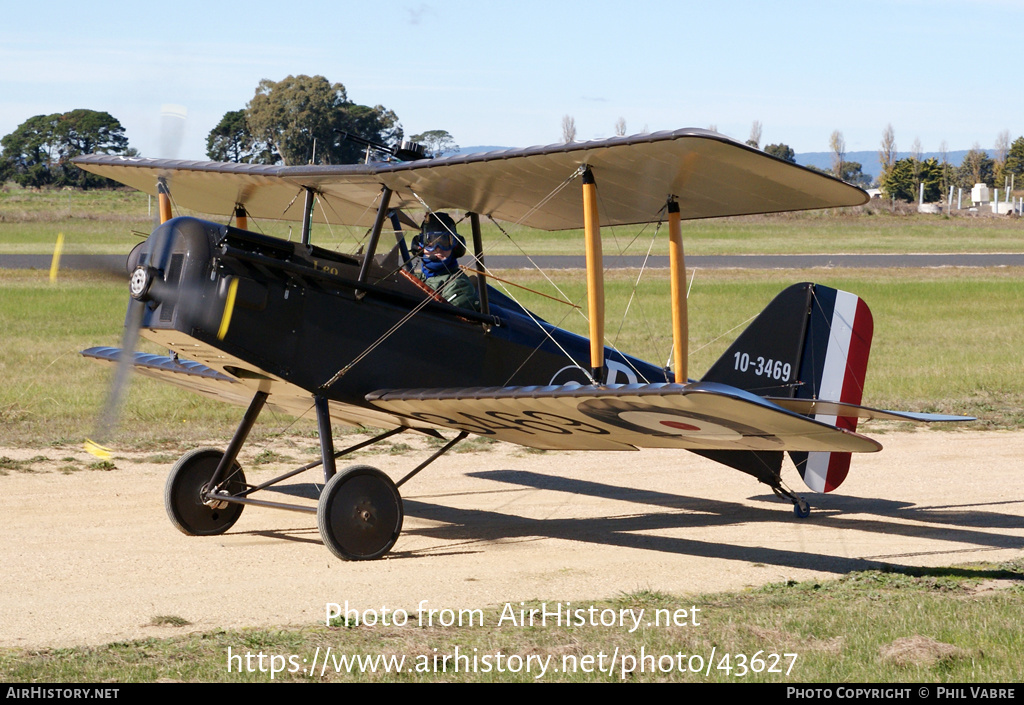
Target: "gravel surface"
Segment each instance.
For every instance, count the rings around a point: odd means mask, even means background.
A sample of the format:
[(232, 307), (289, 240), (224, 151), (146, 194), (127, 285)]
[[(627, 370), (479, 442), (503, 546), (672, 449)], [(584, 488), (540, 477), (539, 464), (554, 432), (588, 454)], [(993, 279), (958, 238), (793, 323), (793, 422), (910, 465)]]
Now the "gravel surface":
[[(184, 630), (322, 624), (327, 603), (347, 603), (359, 609), (489, 607), (522, 600), (575, 601), (596, 600), (644, 589), (670, 592), (692, 602), (701, 593), (736, 590), (789, 579), (828, 577), (885, 564), (925, 566), (1018, 558), (1024, 541), (1021, 478), (1024, 432), (921, 432), (876, 434), (886, 448), (880, 453), (855, 457), (851, 475), (836, 496), (803, 492), (814, 508), (809, 519), (796, 520), (790, 507), (750, 477), (680, 451), (532, 453), (499, 443), (477, 452), (449, 454), (403, 487), (406, 516), (403, 534), (387, 559), (349, 564), (333, 557), (322, 544), (313, 515), (249, 507), (229, 533), (214, 537), (187, 537), (171, 526), (163, 507), (164, 483), (173, 459), (148, 453), (117, 455), (114, 469), (90, 468), (94, 458), (74, 449), (0, 449), (0, 512), (4, 525), (0, 579), (0, 647), (55, 647), (178, 634)], [(251, 483), (309, 461), (310, 439), (286, 440), (247, 449), (241, 460)], [(417, 448), (402, 454), (361, 455), (354, 462), (377, 465), (396, 479), (420, 461), (426, 450)], [(286, 491), (308, 493), (318, 478), (314, 471), (290, 480)], [(253, 457), (269, 450), (291, 458), (278, 464), (253, 465)], [(181, 617), (187, 627), (151, 626), (156, 616)], [(805, 489), (790, 465), (783, 477), (797, 491)]]

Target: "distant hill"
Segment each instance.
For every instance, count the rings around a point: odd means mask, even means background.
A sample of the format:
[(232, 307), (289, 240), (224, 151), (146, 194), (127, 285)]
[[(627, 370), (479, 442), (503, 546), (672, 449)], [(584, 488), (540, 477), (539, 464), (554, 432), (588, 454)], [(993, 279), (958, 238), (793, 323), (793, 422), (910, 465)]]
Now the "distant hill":
[[(878, 150), (850, 152), (845, 155), (844, 160), (850, 162), (860, 162), (863, 173), (869, 175), (873, 181), (880, 174), (880, 165), (878, 159)], [(832, 152), (808, 152), (806, 153), (797, 153), (795, 157), (797, 164), (804, 166), (813, 166), (820, 169), (829, 170), (832, 166)], [(481, 146), (461, 147), (456, 154), (466, 154), (513, 149), (507, 146)], [(955, 166), (959, 166), (969, 150), (948, 151), (946, 159)], [(934, 158), (941, 162), (941, 154), (937, 152), (923, 152), (922, 159)], [(910, 156), (909, 152), (899, 152), (896, 158), (903, 159)]]
[[(880, 167), (877, 150), (873, 151), (847, 152), (843, 159), (848, 162), (859, 162), (862, 167), (862, 172), (869, 175), (873, 181), (880, 174)], [(808, 153), (796, 153), (795, 158), (797, 163), (804, 166), (813, 166), (821, 169), (828, 170), (832, 168), (832, 152), (810, 152)], [(948, 151), (946, 157), (949, 162), (955, 166), (959, 166), (969, 150)], [(939, 152), (922, 152), (922, 159), (934, 158), (941, 163), (942, 158)], [(897, 159), (905, 159), (911, 155), (907, 152), (901, 152), (897, 154)]]

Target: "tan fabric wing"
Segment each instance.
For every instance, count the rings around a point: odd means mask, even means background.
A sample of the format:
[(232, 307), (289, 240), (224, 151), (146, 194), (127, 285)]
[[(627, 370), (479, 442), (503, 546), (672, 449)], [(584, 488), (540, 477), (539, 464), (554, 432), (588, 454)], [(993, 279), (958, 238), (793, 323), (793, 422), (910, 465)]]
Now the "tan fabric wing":
[(323, 196), (323, 208), (316, 208), (314, 221), (367, 226), (372, 223), (380, 191), (385, 184), (394, 191), (392, 207), (421, 208), (417, 195), (433, 210), (457, 208), (544, 230), (581, 229), (583, 217), (579, 184), (565, 185), (584, 164), (592, 169), (599, 189), (602, 225), (656, 222), (669, 196), (679, 199), (683, 219), (692, 219), (858, 205), (868, 201), (865, 192), (825, 175), (780, 160), (718, 134), (698, 129), (683, 130), (573, 144), (503, 151), (395, 164), (291, 167), (115, 157), (107, 155), (90, 155), (74, 160), (79, 167), (155, 195), (157, 177), (164, 177), (178, 206), (205, 213), (226, 216), (240, 203), (255, 218), (302, 220), (303, 187), (313, 188)]

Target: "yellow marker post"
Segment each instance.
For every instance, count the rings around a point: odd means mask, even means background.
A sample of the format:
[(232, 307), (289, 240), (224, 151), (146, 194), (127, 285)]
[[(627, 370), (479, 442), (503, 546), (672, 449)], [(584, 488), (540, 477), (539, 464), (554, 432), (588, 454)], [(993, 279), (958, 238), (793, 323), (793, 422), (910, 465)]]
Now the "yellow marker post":
[(603, 257), (597, 204), (596, 183), (590, 169), (586, 168), (583, 174), (583, 196), (588, 309), (591, 359), (591, 374), (597, 384), (604, 384), (607, 379), (607, 370), (604, 359), (604, 301), (603, 276)]
[(679, 204), (673, 199), (668, 202), (670, 270), (673, 345), (674, 361), (674, 382), (685, 385), (688, 381), (688, 311), (687, 307), (685, 259), (681, 233), (681, 218)]
[(56, 281), (59, 268), (59, 264), (64, 242), (64, 237), (62, 232), (57, 235), (56, 243), (51, 265), (49, 277), (51, 282), (55, 282)]

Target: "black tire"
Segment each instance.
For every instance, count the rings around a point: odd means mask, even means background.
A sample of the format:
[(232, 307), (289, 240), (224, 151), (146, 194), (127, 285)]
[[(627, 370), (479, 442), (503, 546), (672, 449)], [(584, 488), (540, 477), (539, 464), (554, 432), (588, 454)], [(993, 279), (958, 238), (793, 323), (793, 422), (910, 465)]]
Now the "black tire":
[(323, 542), (333, 554), (345, 560), (372, 560), (385, 555), (394, 545), (400, 534), (404, 517), (403, 503), (396, 485), (386, 474), (371, 466), (355, 465), (340, 471), (327, 482), (321, 494), (317, 510), (317, 523)]
[[(165, 507), (172, 524), (186, 535), (205, 536), (222, 534), (232, 527), (242, 512), (244, 504), (228, 504), (222, 508), (215, 508), (207, 505), (202, 501), (201, 492), (211, 480), (224, 453), (220, 450), (212, 448), (203, 448), (190, 451), (179, 459), (172, 469), (165, 486)], [(233, 495), (246, 489), (245, 478), (240, 465), (236, 461), (221, 487)]]

